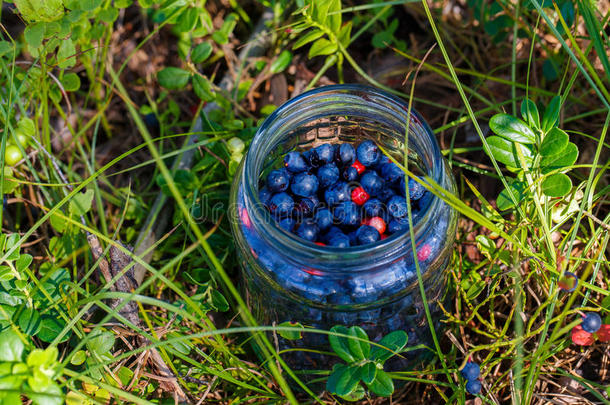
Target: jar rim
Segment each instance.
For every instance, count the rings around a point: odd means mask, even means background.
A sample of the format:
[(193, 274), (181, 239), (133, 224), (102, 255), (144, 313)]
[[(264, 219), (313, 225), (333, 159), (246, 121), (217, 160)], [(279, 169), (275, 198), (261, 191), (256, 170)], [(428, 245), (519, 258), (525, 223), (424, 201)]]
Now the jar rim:
[[(392, 252), (404, 251), (404, 247), (411, 245), (410, 231), (394, 234), (382, 240), (362, 246), (352, 246), (345, 248), (318, 245), (300, 238), (296, 235), (283, 229), (273, 220), (265, 221), (269, 215), (259, 198), (259, 173), (248, 172), (254, 165), (256, 157), (251, 151), (267, 142), (266, 135), (272, 124), (287, 114), (298, 114), (299, 110), (295, 107), (304, 100), (321, 101), (329, 94), (343, 93), (353, 95), (373, 95), (405, 114), (410, 111), (410, 132), (414, 122), (419, 125), (430, 139), (429, 145), (432, 153), (431, 159), (432, 165), (427, 168), (427, 173), (437, 184), (442, 184), (443, 168), (443, 158), (433, 133), (427, 123), (415, 109), (409, 107), (402, 99), (374, 87), (358, 84), (340, 84), (320, 87), (298, 95), (280, 106), (266, 118), (257, 131), (251, 143), (250, 148), (244, 159), (244, 175), (242, 179), (245, 201), (250, 202), (248, 210), (253, 223), (261, 235), (274, 247), (280, 247), (285, 254), (297, 253), (304, 261), (312, 261), (312, 268), (319, 264), (327, 270), (343, 271), (361, 259), (383, 250), (389, 256), (393, 256)], [(418, 216), (413, 218), (413, 232), (417, 241), (424, 231), (423, 226), (438, 209), (441, 199), (433, 195), (431, 200)], [(252, 174), (257, 181), (246, 181)], [(325, 263), (332, 263), (332, 267), (322, 265)], [(357, 270), (350, 267), (350, 271)]]

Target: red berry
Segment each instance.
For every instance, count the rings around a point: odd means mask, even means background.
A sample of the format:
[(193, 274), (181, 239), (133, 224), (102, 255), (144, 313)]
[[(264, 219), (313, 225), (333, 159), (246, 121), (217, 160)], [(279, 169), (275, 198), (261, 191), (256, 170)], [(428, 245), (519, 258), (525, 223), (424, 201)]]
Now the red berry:
[(380, 237), (381, 240), (383, 240), (387, 238), (389, 236), (386, 234), (381, 234)]
[(357, 171), (360, 176), (365, 170), (366, 169), (364, 165), (357, 160), (355, 160), (355, 162), (350, 166), (353, 167), (357, 170)]
[(587, 332), (583, 329), (581, 325), (578, 325), (572, 329), (572, 339), (574, 343), (580, 345), (584, 346), (588, 346), (593, 344), (595, 340), (593, 334)]
[(374, 227), (381, 234), (379, 235), (383, 235), (386, 229), (386, 224), (384, 220), (380, 217), (376, 216), (366, 220), (362, 224), (367, 225)]
[(360, 205), (364, 204), (370, 197), (368, 193), (361, 187), (356, 187), (356, 188), (352, 190), (351, 197), (352, 200), (355, 204)]
[(417, 253), (417, 257), (419, 261), (424, 261), (430, 256), (431, 252), (431, 248), (429, 244), (424, 244), (418, 249)]
[(598, 338), (601, 342), (610, 342), (610, 324), (605, 324), (600, 327), (600, 328), (596, 333), (596, 334)]
[(326, 246), (327, 245), (322, 242), (315, 242), (316, 245), (322, 246)]

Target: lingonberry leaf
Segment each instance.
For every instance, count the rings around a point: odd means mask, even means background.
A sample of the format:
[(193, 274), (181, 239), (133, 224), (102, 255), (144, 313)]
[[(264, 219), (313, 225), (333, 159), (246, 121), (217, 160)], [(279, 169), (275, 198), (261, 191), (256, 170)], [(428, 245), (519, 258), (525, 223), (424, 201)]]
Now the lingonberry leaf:
[(489, 124), (491, 130), (497, 135), (511, 141), (526, 144), (532, 144), (536, 142), (536, 137), (534, 133), (525, 122), (517, 118), (507, 114), (496, 114), (490, 119)]
[[(338, 336), (331, 334), (329, 337), (329, 342), (333, 350), (340, 358), (349, 363), (353, 362), (356, 360), (351, 353), (348, 342), (346, 338), (342, 336)], [(331, 328), (330, 332), (335, 333), (348, 335), (349, 331), (347, 327), (338, 325)]]
[(356, 360), (362, 360), (368, 357), (370, 350), (370, 344), (368, 341), (368, 336), (365, 331), (361, 328), (357, 326), (352, 326), (349, 330), (349, 334), (358, 339), (348, 339), (348, 345), (351, 353)]
[(394, 355), (395, 352), (398, 353), (406, 346), (408, 339), (406, 332), (399, 330), (390, 333), (383, 337), (379, 342), (379, 346), (374, 346), (371, 351), (369, 357), (372, 360), (382, 363)]
[(547, 177), (543, 180), (541, 185), (542, 191), (546, 196), (553, 197), (561, 197), (569, 193), (572, 187), (572, 183), (570, 178), (566, 175), (562, 173), (557, 173)]
[(569, 138), (568, 134), (559, 128), (553, 127), (544, 138), (540, 146), (540, 155), (544, 157), (553, 156), (564, 151), (564, 149), (568, 146)]

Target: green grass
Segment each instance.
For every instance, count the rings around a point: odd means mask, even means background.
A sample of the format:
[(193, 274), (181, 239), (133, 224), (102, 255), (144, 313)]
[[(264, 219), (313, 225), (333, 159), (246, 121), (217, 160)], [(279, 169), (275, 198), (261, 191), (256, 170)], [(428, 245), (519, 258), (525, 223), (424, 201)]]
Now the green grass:
[[(227, 203), (231, 183), (241, 156), (227, 142), (235, 137), (248, 144), (261, 121), (274, 106), (266, 106), (271, 77), (283, 75), (290, 87), (309, 89), (326, 82), (358, 81), (371, 84), (403, 97), (429, 121), (457, 178), (458, 194), (453, 196), (428, 179), (427, 188), (462, 214), (449, 272), (450, 304), (445, 307), (444, 332), (436, 331), (432, 361), (422, 370), (405, 370), (389, 374), (398, 383), (394, 398), (417, 396), (420, 403), (464, 403), (470, 398), (459, 372), (469, 357), (482, 365), (482, 403), (539, 403), (560, 393), (570, 400), (609, 401), (610, 381), (602, 369), (607, 342), (584, 348), (571, 343), (571, 332), (583, 312), (596, 311), (610, 324), (608, 245), (610, 236), (609, 181), (610, 70), (607, 29), (610, 12), (587, 0), (575, 2), (573, 19), (565, 2), (468, 0), (466, 8), (450, 1), (315, 2), (299, 1), (220, 2), (90, 1), (78, 6), (59, 0), (44, 9), (30, 9), (20, 0), (15, 14), (3, 7), (0, 46), (0, 199), (6, 200), (0, 214), (0, 349), (0, 369), (16, 376), (0, 392), (0, 403), (14, 403), (18, 392), (40, 404), (77, 403), (173, 403), (174, 394), (195, 403), (335, 403), (339, 398), (310, 389), (300, 374), (288, 368), (270, 336), (292, 331), (284, 326), (258, 325), (239, 290), (239, 268), (225, 207), (213, 221), (193, 214), (197, 204)], [(555, 94), (562, 97), (558, 125), (579, 148), (579, 160), (548, 174), (540, 166), (540, 155), (528, 166), (523, 146), (516, 146), (514, 170), (495, 158), (488, 122), (493, 115), (504, 112), (519, 117), (522, 100), (533, 99), (542, 115)], [(263, 34), (267, 44), (261, 55), (243, 61), (237, 57), (266, 6), (275, 12)], [(99, 270), (108, 260), (94, 258), (90, 240), (98, 240), (105, 255), (114, 247), (130, 263), (107, 281)], [(568, 170), (572, 188), (564, 197), (550, 198), (545, 193), (545, 178)], [(157, 216), (167, 218), (167, 226), (144, 251), (153, 255), (132, 253), (135, 242), (154, 230)], [(324, 51), (310, 52), (311, 42), (294, 50), (295, 42), (309, 32), (316, 32), (330, 44)], [(124, 276), (140, 268), (144, 270), (143, 282), (130, 291), (116, 291)], [(558, 289), (559, 277), (566, 271), (579, 275), (579, 286), (570, 294)], [(212, 52), (195, 62), (191, 59), (200, 43), (208, 43)], [(392, 80), (380, 79), (384, 63), (397, 65)], [(5, 152), (10, 144), (19, 148), (19, 163), (9, 162)], [(502, 189), (513, 207), (503, 211), (495, 204)], [(325, 382), (332, 370), (317, 370), (317, 380)], [(333, 9), (321, 16), (311, 11), (325, 4)], [(193, 156), (190, 166), (177, 168), (184, 155)], [(509, 187), (515, 179), (524, 184), (524, 192)], [(156, 212), (152, 205), (161, 194), (166, 199)], [(344, 336), (333, 332), (307, 329), (308, 333)], [(313, 74), (299, 76), (302, 62)], [(373, 47), (373, 38), (383, 38), (384, 47)], [(136, 305), (136, 319), (124, 311)], [(567, 377), (579, 387), (565, 389)], [(262, 359), (254, 354), (251, 344), (258, 346)], [(224, 76), (238, 83), (220, 84)], [(530, 124), (539, 138), (547, 135)], [(291, 59), (277, 59), (286, 50)], [(397, 19), (395, 32), (387, 29)]]

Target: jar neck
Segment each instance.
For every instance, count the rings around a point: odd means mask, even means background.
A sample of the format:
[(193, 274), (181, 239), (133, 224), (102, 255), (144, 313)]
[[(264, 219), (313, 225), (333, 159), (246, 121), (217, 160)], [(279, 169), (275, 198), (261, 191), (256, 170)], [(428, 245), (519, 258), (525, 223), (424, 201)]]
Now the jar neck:
[[(423, 172), (445, 188), (449, 187), (444, 162), (437, 143), (431, 130), (417, 112), (411, 109), (409, 121), (408, 105), (401, 100), (375, 88), (359, 85), (336, 85), (318, 88), (300, 95), (280, 107), (266, 119), (256, 133), (245, 159), (241, 186), (244, 193), (244, 203), (257, 233), (279, 252), (292, 260), (322, 271), (337, 272), (351, 272), (370, 269), (370, 260), (391, 260), (395, 257), (404, 256), (405, 246), (411, 247), (410, 232), (396, 234), (370, 245), (341, 248), (316, 245), (280, 228), (272, 218), (258, 197), (260, 175), (271, 155), (301, 129), (314, 122), (325, 120), (339, 124), (344, 120), (357, 119), (358, 125), (378, 131), (379, 139), (373, 139), (396, 157), (403, 156), (407, 122), (409, 122), (408, 144), (409, 154), (417, 157)], [(416, 244), (429, 224), (434, 222), (440, 211), (441, 200), (435, 195), (414, 220), (413, 228)]]

